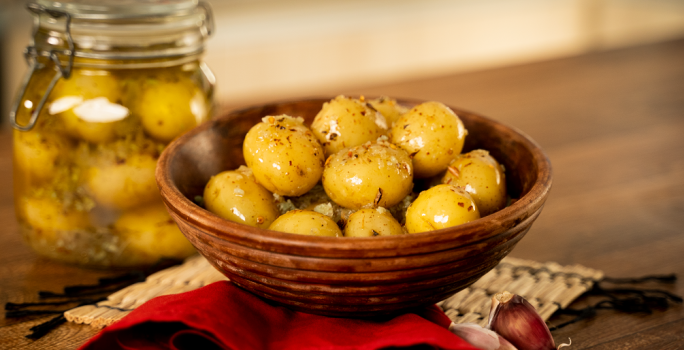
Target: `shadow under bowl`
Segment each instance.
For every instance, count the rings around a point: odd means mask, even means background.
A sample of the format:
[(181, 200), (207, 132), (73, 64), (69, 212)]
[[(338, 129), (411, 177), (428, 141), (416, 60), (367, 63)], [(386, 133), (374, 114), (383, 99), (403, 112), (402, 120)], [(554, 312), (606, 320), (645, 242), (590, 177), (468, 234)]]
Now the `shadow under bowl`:
[[(186, 237), (208, 261), (234, 283), (258, 295), (300, 311), (330, 316), (364, 317), (388, 314), (435, 303), (467, 287), (497, 265), (526, 233), (540, 213), (551, 186), (551, 163), (537, 144), (519, 131), (482, 116), (452, 107), (461, 119), (468, 131), (463, 153), (474, 149), (485, 149), (505, 167), (509, 195), (516, 200), (509, 206), (493, 214), (459, 226), (424, 233), (368, 238), (321, 237), (291, 234), (261, 229), (227, 221), (196, 205), (192, 199), (201, 195), (211, 176), (243, 165), (242, 142), (248, 130), (265, 116), (284, 114), (303, 117), (309, 125), (324, 103), (330, 100), (323, 98), (274, 103), (230, 112), (198, 127), (172, 142), (161, 155), (155, 173), (162, 197), (172, 217)], [(401, 104), (411, 107), (423, 101), (399, 100)]]

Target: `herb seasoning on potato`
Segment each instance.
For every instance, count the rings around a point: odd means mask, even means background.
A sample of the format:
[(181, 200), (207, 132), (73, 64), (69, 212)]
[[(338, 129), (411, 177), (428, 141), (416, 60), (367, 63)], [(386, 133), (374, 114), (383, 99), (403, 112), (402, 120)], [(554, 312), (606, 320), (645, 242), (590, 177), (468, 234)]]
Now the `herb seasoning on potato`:
[(505, 207), (507, 199), (506, 194), (506, 183), (504, 169), (486, 150), (475, 150), (468, 153), (459, 155), (450, 165), (442, 180), (443, 183), (459, 186), (466, 190), (473, 198), (480, 210), (481, 215), (485, 216), (497, 211)]
[[(248, 213), (253, 217), (261, 212), (263, 220), (258, 225), (231, 217), (234, 208), (211, 198), (218, 177), (230, 172), (217, 175), (204, 190), (207, 209), (230, 220), (277, 231), (300, 234), (337, 237), (373, 237), (419, 233), (463, 224), (502, 209), (507, 201), (504, 168), (484, 149), (460, 155), (467, 132), (458, 116), (446, 106), (438, 102), (426, 102), (409, 109), (386, 97), (365, 101), (339, 96), (323, 105), (313, 122), (311, 131), (304, 125), (302, 119), (284, 115), (264, 117), (260, 123), (251, 128), (244, 140), (243, 151), (246, 162), (254, 174), (254, 186), (240, 186), (243, 204), (252, 208)], [(372, 119), (379, 115), (386, 123), (379, 110), (394, 123), (389, 135), (383, 135), (383, 128)], [(427, 179), (418, 187), (428, 189), (414, 193), (414, 177)], [(323, 162), (323, 153), (329, 154)]]
[(304, 194), (316, 185), (320, 180), (325, 159), (323, 149), (301, 118), (295, 118), (285, 115), (264, 117), (262, 122), (252, 127), (245, 137), (243, 148), (244, 157), (248, 167), (252, 169), (255, 177), (259, 183), (271, 192), (286, 196), (299, 196)]
[(313, 121), (311, 127), (316, 137), (325, 148), (326, 156), (332, 155), (343, 149), (360, 145), (366, 142), (375, 140), (387, 132), (388, 126), (384, 116), (359, 99), (353, 99), (341, 95), (330, 101), (325, 103)]
[(466, 223), (480, 218), (479, 210), (471, 196), (463, 189), (459, 187), (445, 184), (441, 184), (421, 192), (417, 199), (411, 205), (407, 210), (406, 219), (406, 227), (409, 233), (415, 233), (435, 230), (454, 226)]
[(270, 230), (296, 234), (320, 236), (341, 237), (342, 233), (336, 223), (329, 217), (323, 214), (317, 212), (306, 210), (292, 210), (277, 218), (269, 227)]
[(395, 205), (411, 192), (413, 185), (413, 171), (410, 158), (405, 151), (385, 141), (368, 143), (341, 151), (333, 155), (327, 160), (323, 174), (323, 187), (332, 200), (343, 207), (354, 209), (382, 207), (390, 207)]
[(427, 178), (438, 174), (445, 170), (454, 157), (461, 152), (467, 132), (462, 122), (450, 108), (439, 102), (425, 102), (413, 108), (396, 121), (390, 132), (390, 141), (408, 152), (413, 160), (415, 178)]
[(225, 171), (212, 177), (205, 187), (203, 200), (207, 209), (225, 219), (235, 222), (255, 227), (267, 228), (280, 214), (271, 193), (255, 181), (252, 171), (248, 168), (243, 166), (233, 171)]

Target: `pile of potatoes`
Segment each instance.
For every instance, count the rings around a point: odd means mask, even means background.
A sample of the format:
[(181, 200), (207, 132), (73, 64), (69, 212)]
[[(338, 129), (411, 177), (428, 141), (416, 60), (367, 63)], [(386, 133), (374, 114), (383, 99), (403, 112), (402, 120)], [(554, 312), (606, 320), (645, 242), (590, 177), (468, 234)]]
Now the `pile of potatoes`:
[[(206, 209), (227, 220), (265, 229), (298, 234), (340, 237), (371, 237), (423, 232), (454, 226), (472, 221), (502, 209), (507, 202), (504, 168), (484, 149), (461, 154), (467, 132), (461, 120), (451, 109), (439, 102), (426, 102), (409, 109), (386, 97), (369, 100), (339, 96), (324, 104), (310, 126), (305, 125), (303, 119), (286, 115), (267, 116), (249, 130), (244, 140), (243, 150), (246, 166), (223, 172), (212, 177), (205, 187), (203, 201)], [(424, 190), (414, 194), (414, 178), (433, 185)]]

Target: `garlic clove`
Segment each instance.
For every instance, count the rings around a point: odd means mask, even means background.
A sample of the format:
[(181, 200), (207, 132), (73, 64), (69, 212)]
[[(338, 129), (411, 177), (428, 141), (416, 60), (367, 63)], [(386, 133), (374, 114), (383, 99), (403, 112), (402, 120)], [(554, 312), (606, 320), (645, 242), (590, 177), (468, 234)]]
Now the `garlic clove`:
[[(502, 336), (520, 350), (555, 350), (556, 348), (553, 338), (548, 327), (530, 303), (520, 296), (504, 291), (495, 295), (492, 299), (492, 306), (487, 327)], [(568, 345), (562, 344), (559, 348)]]
[(118, 104), (110, 102), (106, 97), (99, 97), (93, 99), (87, 100), (77, 105), (73, 110), (76, 115), (82, 120), (88, 122), (105, 123), (117, 121), (124, 119), (130, 114), (128, 108)]
[(54, 115), (63, 112), (72, 108), (78, 105), (83, 102), (83, 97), (79, 96), (64, 96), (57, 99), (50, 104), (48, 111), (50, 115)]
[(482, 327), (476, 324), (468, 323), (459, 324), (453, 323), (449, 326), (449, 330), (467, 342), (476, 347), (486, 350), (517, 350), (511, 343), (493, 331)]

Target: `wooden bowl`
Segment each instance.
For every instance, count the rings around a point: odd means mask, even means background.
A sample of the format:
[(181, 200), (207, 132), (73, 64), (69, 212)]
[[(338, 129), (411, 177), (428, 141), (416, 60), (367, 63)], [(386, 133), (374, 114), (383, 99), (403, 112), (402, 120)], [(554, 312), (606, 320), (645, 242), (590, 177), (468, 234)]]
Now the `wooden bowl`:
[[(536, 143), (517, 130), (476, 114), (451, 108), (459, 115), (469, 132), (463, 152), (482, 147), (505, 165), (509, 194), (517, 201), (502, 210), (466, 224), (430, 232), (385, 237), (357, 238), (304, 236), (260, 229), (227, 221), (193, 203), (192, 199), (201, 194), (211, 176), (225, 170), (234, 169), (243, 163), (242, 142), (247, 131), (264, 116), (285, 114), (303, 117), (309, 124), (328, 99), (309, 99), (264, 105), (231, 112), (202, 125), (172, 142), (161, 155), (156, 172), (157, 181), (164, 201), (171, 215), (187, 238), (208, 261), (234, 283), (258, 295), (300, 311), (331, 316), (360, 317), (388, 314), (437, 302), (468, 286), (497, 265), (526, 233), (540, 213), (551, 186), (551, 166), (547, 157)], [(421, 101), (400, 100), (403, 105), (413, 106)]]

